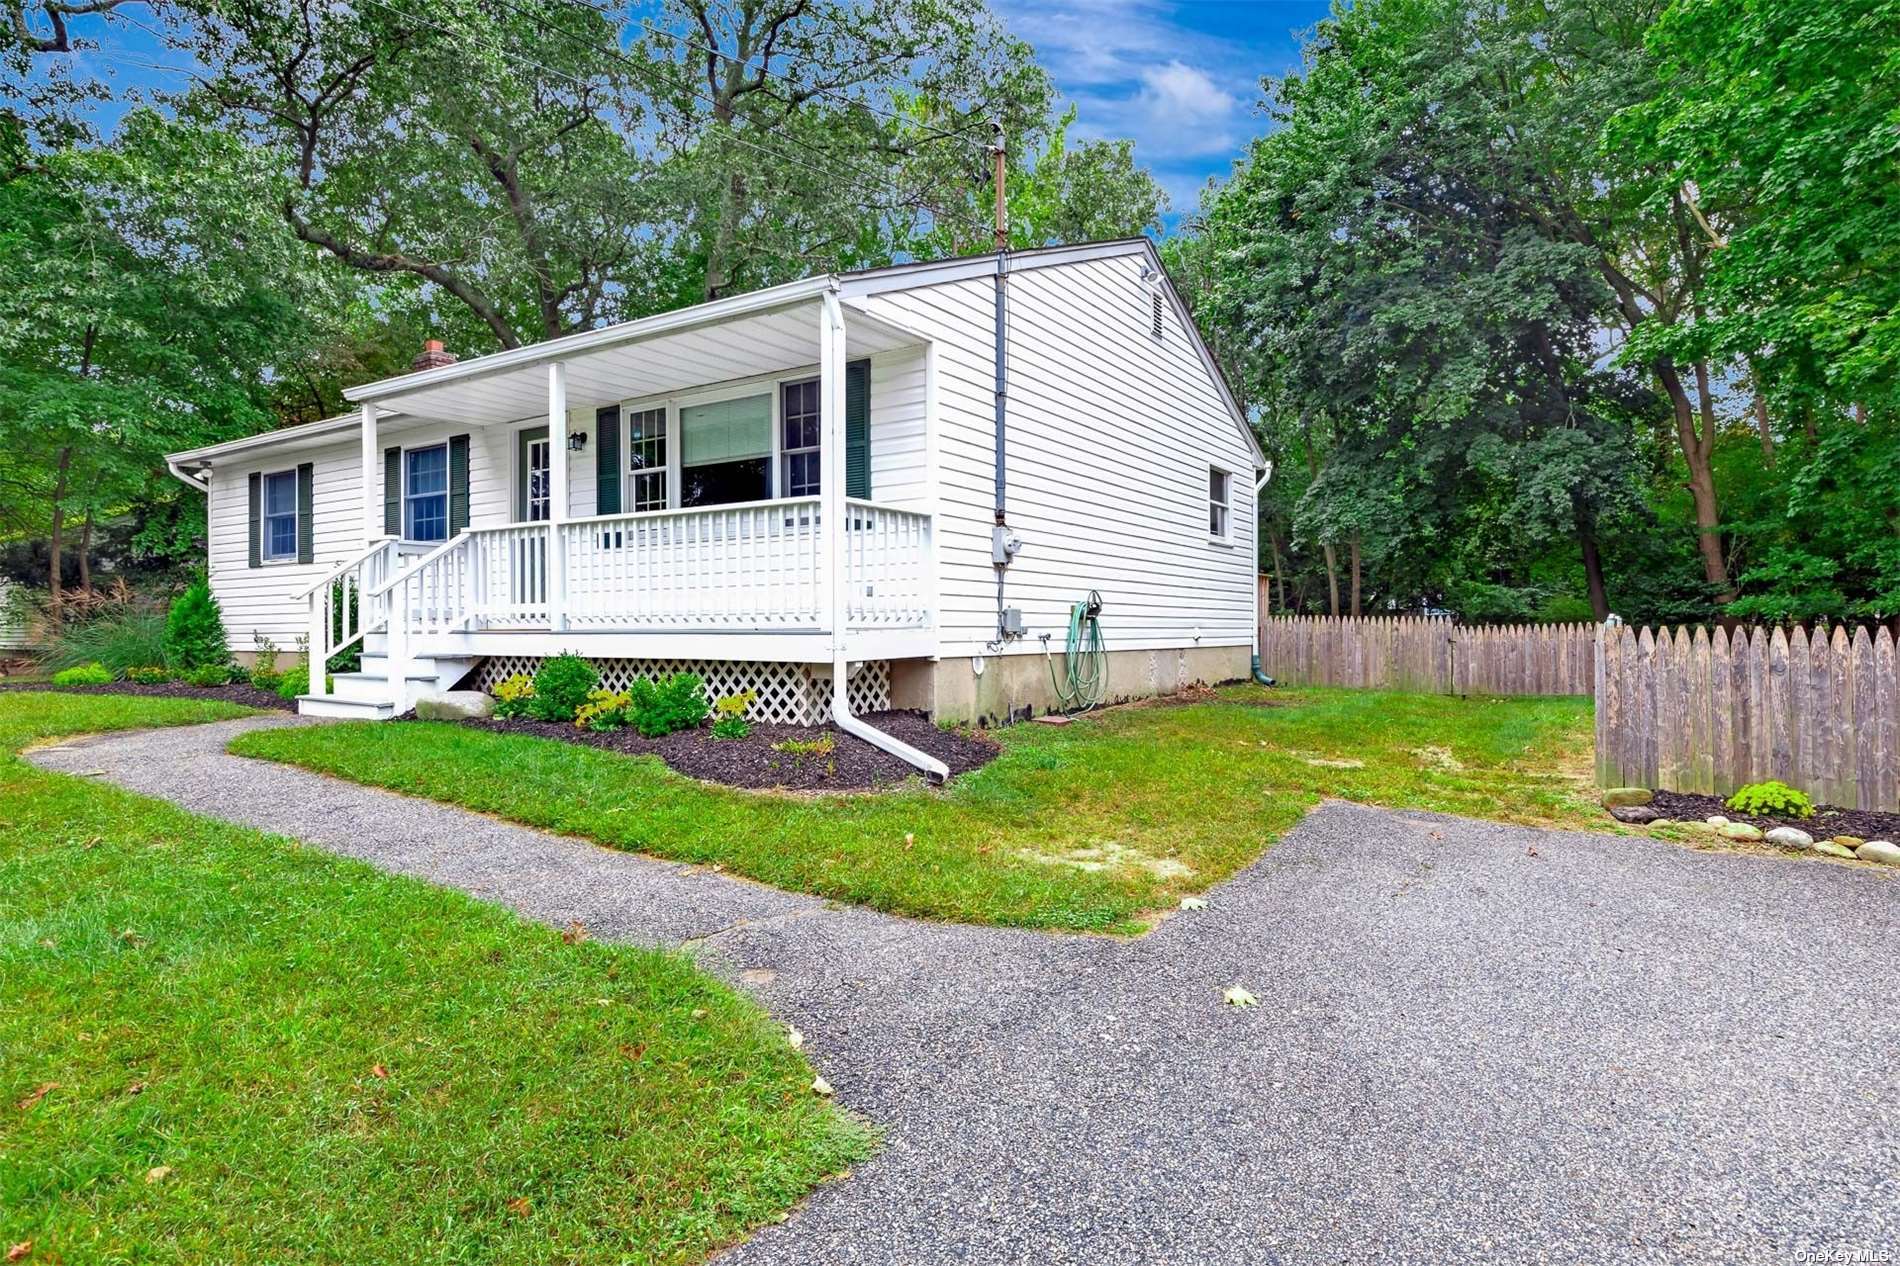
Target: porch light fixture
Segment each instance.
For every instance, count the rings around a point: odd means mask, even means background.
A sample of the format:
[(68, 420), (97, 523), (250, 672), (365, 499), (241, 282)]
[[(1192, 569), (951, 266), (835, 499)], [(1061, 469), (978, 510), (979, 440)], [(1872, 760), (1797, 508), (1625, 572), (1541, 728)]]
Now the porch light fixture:
[(578, 453), (584, 451), (587, 443), (587, 433), (577, 431), (568, 433), (567, 440), (567, 447), (569, 451)]

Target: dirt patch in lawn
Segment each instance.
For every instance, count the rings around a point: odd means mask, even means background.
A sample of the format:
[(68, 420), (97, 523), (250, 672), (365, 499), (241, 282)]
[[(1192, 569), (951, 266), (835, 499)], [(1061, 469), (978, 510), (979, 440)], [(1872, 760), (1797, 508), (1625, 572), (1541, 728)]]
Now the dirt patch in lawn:
[(294, 710), (294, 701), (285, 699), (273, 691), (266, 691), (246, 683), (207, 687), (178, 682), (155, 683), (115, 682), (111, 684), (60, 686), (43, 683), (8, 683), (0, 686), (0, 690), (23, 690), (78, 694), (139, 696), (219, 700), (259, 709)]
[[(631, 729), (599, 733), (580, 730), (571, 724), (492, 718), (461, 721), (457, 724), (507, 734), (522, 734), (576, 743), (632, 755), (656, 755), (677, 772), (703, 780), (741, 788), (804, 791), (863, 791), (890, 788), (918, 773), (900, 759), (832, 727), (754, 724), (746, 739), (715, 740), (707, 727), (649, 740)], [(942, 729), (918, 712), (887, 711), (862, 715), (866, 723), (942, 760), (954, 775), (978, 769), (998, 755), (998, 746), (982, 731)], [(828, 737), (830, 750), (814, 750), (813, 745), (823, 746)]]
[(1765, 831), (1782, 826), (1794, 827), (1820, 840), (1843, 835), (1863, 839), (1900, 840), (1900, 814), (1849, 809), (1828, 805), (1817, 805), (1815, 815), (1807, 819), (1771, 817), (1743, 814), (1729, 808), (1722, 797), (1659, 790), (1655, 792), (1649, 806), (1675, 821), (1701, 821), (1711, 816), (1722, 816), (1733, 822), (1746, 822)]

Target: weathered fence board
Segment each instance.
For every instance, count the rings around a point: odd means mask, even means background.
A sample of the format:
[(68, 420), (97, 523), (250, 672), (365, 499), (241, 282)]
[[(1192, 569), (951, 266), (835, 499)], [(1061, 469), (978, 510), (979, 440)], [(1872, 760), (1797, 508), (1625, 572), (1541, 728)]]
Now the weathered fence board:
[(1595, 626), (1586, 624), (1467, 627), (1442, 618), (1410, 617), (1333, 618), (1329, 617), (1272, 617), (1260, 626), (1262, 664), (1266, 672), (1291, 685), (1334, 685), (1429, 693), (1524, 695), (1588, 695), (1593, 693)]
[(1597, 706), (1597, 779), (1601, 785), (1633, 785), (1723, 795), (1751, 782), (1774, 778), (1805, 791), (1816, 801), (1869, 810), (1900, 811), (1900, 685), (1894, 637), (1889, 629), (1781, 630), (1661, 631), (1607, 625), (1596, 643), (1594, 677)]

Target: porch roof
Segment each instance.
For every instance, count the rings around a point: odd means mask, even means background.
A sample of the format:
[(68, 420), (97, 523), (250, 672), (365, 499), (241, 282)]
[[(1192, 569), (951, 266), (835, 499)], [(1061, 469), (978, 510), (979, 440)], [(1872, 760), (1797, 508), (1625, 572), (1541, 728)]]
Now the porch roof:
[[(564, 363), (569, 408), (591, 407), (813, 365), (819, 360), (819, 319), (822, 295), (837, 283), (827, 275), (789, 284), (358, 386), (344, 392), (347, 399), (405, 416), (479, 425), (505, 423), (546, 414), (548, 398), (547, 364)], [(860, 356), (925, 342), (923, 337), (846, 304), (847, 355)]]

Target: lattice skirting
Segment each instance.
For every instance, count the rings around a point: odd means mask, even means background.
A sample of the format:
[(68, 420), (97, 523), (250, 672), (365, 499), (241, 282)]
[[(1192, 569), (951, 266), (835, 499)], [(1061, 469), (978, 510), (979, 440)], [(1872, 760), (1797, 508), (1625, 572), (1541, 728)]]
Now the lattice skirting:
[[(830, 669), (828, 665), (739, 661), (648, 659), (590, 659), (607, 689), (624, 690), (637, 678), (659, 679), (678, 672), (694, 672), (705, 681), (709, 700), (751, 689), (757, 695), (748, 715), (758, 722), (803, 725), (820, 724), (829, 714)], [(891, 674), (888, 660), (862, 662), (847, 684), (848, 704), (856, 715), (890, 708)], [(534, 675), (544, 657), (504, 655), (487, 657), (475, 670), (475, 685), (490, 691), (497, 683), (515, 674)]]

